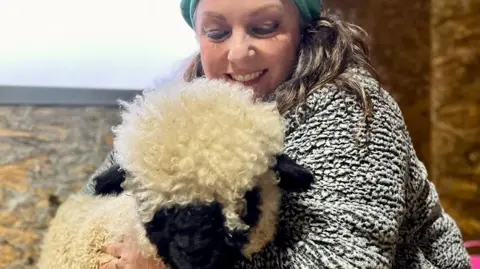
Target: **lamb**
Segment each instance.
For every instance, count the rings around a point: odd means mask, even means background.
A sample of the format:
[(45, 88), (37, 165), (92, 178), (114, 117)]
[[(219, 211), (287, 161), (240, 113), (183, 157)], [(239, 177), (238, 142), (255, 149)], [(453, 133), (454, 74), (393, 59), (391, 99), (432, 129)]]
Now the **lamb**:
[(254, 100), (252, 89), (218, 80), (201, 78), (189, 83), (175, 82), (154, 91), (146, 91), (131, 102), (122, 102), (122, 123), (114, 129), (114, 150), (117, 164), (97, 177), (96, 196), (74, 194), (61, 205), (44, 239), (38, 269), (55, 268), (96, 268), (111, 257), (101, 252), (103, 246), (118, 241), (122, 234), (134, 234), (143, 255), (161, 260), (169, 268), (202, 268), (207, 269), (232, 268), (235, 260), (241, 256), (248, 257), (261, 250), (274, 239), (282, 191), (306, 191), (313, 182), (313, 175), (282, 153), (284, 138), (284, 123), (274, 104)]

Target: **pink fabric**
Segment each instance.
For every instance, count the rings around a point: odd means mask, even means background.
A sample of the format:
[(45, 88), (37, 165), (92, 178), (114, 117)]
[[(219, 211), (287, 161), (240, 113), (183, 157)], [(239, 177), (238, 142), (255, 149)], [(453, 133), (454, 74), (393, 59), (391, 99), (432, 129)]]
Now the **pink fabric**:
[[(470, 255), (470, 261), (472, 265), (472, 269), (480, 269), (480, 255)], [(480, 248), (480, 241), (468, 241), (464, 243), (464, 244), (466, 248)]]

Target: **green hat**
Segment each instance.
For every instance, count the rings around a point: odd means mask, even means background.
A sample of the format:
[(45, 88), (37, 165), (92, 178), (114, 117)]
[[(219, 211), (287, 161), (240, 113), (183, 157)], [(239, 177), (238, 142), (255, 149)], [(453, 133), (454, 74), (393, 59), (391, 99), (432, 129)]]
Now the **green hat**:
[[(322, 0), (294, 0), (301, 14), (303, 21), (309, 22), (316, 20), (320, 17)], [(180, 4), (182, 15), (185, 20), (191, 28), (194, 28), (194, 16), (195, 10), (200, 0), (181, 0), (181, 4)]]

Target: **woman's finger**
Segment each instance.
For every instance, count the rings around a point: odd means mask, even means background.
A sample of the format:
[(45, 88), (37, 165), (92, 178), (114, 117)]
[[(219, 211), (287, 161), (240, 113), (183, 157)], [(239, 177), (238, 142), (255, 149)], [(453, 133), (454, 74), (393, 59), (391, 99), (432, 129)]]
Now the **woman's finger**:
[(124, 243), (113, 243), (109, 245), (108, 244), (105, 248), (104, 246), (104, 252), (115, 257), (120, 258), (124, 248)]
[(119, 259), (115, 259), (100, 265), (99, 269), (123, 269), (124, 267), (120, 265)]

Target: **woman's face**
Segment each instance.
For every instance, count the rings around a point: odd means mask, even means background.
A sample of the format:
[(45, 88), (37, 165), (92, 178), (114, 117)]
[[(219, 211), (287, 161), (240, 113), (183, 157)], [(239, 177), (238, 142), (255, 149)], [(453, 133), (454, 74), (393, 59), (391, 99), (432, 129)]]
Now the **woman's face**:
[(262, 97), (270, 93), (290, 75), (295, 65), (300, 41), (300, 14), (294, 2), (289, 0), (201, 0), (196, 10), (195, 29), (200, 45), (201, 62), (206, 78), (222, 79), (250, 86), (254, 89), (256, 97)]

